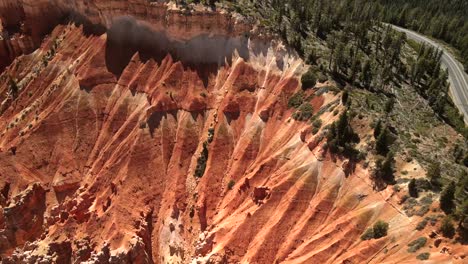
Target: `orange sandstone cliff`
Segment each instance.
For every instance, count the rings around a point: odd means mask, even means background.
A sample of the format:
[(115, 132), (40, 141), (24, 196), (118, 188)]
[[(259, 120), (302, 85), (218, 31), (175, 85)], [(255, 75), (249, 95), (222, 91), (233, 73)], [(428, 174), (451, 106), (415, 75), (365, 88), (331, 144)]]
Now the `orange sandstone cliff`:
[[(415, 257), (407, 252), (407, 244), (422, 234), (414, 229), (417, 222), (399, 209), (399, 198), (390, 187), (383, 191), (374, 191), (369, 172), (358, 163), (353, 171), (347, 170), (347, 162), (324, 151), (322, 133), (312, 134), (309, 130), (310, 124), (292, 119), (287, 99), (301, 88), (297, 79), (304, 70), (303, 61), (279, 43), (255, 37), (248, 38), (250, 27), (239, 18), (220, 12), (198, 10), (188, 14), (168, 5), (150, 3), (144, 0), (122, 1), (85, 0), (79, 1), (10, 1), (0, 0), (0, 13), (3, 33), (16, 28), (15, 35), (5, 34), (0, 41), (0, 55), (4, 69), (0, 76), (0, 260), (6, 263), (414, 263)], [(321, 90), (320, 86), (307, 92), (316, 112), (334, 107), (342, 109), (338, 95)], [(390, 226), (388, 237), (363, 242), (359, 236), (378, 219), (384, 219)], [(434, 246), (431, 252), (431, 261), (460, 262), (463, 249), (452, 248), (450, 252)], [(337, 119), (330, 111), (323, 111), (322, 120), (325, 126)]]

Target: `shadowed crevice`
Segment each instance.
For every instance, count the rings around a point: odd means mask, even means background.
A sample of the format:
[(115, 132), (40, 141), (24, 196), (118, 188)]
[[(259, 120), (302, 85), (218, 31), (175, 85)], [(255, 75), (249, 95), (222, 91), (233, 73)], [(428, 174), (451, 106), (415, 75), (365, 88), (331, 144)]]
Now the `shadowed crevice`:
[(150, 59), (154, 60), (159, 64), (168, 54), (176, 61), (180, 61), (183, 65), (185, 69), (191, 69), (196, 71), (206, 87), (209, 76), (216, 73), (219, 67), (232, 64), (233, 55), (237, 52), (246, 62), (249, 58), (248, 39), (244, 36), (232, 37), (220, 35), (212, 35), (205, 33), (186, 41), (173, 40), (165, 31), (154, 31), (148, 26), (138, 21), (132, 17), (124, 16), (114, 20), (107, 32), (107, 38), (105, 58), (108, 70), (118, 77), (120, 76), (134, 54), (138, 52), (141, 60), (145, 62)]

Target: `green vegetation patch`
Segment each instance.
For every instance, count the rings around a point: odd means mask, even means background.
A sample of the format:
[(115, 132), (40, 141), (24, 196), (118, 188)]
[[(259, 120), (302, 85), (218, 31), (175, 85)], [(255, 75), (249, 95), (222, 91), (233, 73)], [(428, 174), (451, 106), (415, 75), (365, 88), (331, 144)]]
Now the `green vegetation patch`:
[(203, 149), (198, 159), (197, 160), (197, 165), (195, 171), (195, 177), (200, 178), (204, 175), (208, 158), (208, 144), (209, 143), (205, 142), (203, 144)]
[(425, 237), (419, 237), (419, 238), (409, 243), (408, 246), (409, 248), (407, 250), (408, 252), (413, 253), (417, 251), (425, 245), (427, 241), (427, 238)]
[(291, 108), (297, 108), (301, 106), (304, 102), (304, 93), (303, 91), (299, 91), (289, 98), (288, 103), (288, 107)]
[(415, 257), (419, 260), (425, 260), (429, 259), (430, 255), (430, 254), (429, 252), (425, 252), (423, 253), (422, 253), (416, 256), (418, 257)]
[(317, 81), (317, 77), (315, 73), (310, 69), (306, 72), (306, 73), (302, 75), (301, 79), (302, 89), (308, 89), (314, 87)]
[(293, 115), (292, 117), (296, 120), (301, 121), (306, 121), (310, 119), (313, 115), (313, 110), (314, 112), (313, 106), (309, 103), (303, 103)]
[(373, 226), (373, 227), (368, 228), (361, 237), (362, 240), (378, 239), (379, 238), (387, 236), (387, 235), (389, 224), (381, 220), (378, 220)]

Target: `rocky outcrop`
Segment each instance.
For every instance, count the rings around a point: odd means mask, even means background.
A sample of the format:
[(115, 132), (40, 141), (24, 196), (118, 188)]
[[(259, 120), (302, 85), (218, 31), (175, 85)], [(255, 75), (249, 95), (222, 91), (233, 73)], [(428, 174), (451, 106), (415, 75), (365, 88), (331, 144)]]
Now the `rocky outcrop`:
[(26, 242), (36, 240), (43, 232), (44, 214), (46, 210), (45, 197), (46, 192), (40, 184), (34, 183), (25, 190), (13, 198), (8, 204), (8, 206), (3, 207), (0, 219), (0, 226), (3, 226), (0, 230), (0, 253), (4, 253), (9, 249), (21, 246)]
[(7, 66), (17, 57), (23, 54), (29, 53), (33, 51), (35, 47), (30, 37), (23, 35), (15, 35), (12, 37), (10, 37), (6, 34), (0, 34), (0, 73)]
[(252, 198), (255, 203), (259, 205), (263, 204), (265, 199), (267, 199), (269, 198), (271, 193), (269, 188), (264, 186), (259, 186), (261, 187), (256, 187), (253, 189)]
[(25, 263), (29, 264), (38, 263), (71, 263), (71, 247), (70, 242), (52, 242), (44, 249), (39, 249), (40, 246), (38, 242), (28, 243), (20, 250), (15, 251), (11, 256), (2, 259), (3, 263), (7, 264), (20, 263)]
[(33, 51), (35, 47), (31, 37), (21, 32), (22, 28), (22, 22), (17, 22), (16, 26), (10, 27), (3, 27), (2, 17), (0, 17), (0, 73), (7, 66), (18, 56), (25, 53), (29, 53)]

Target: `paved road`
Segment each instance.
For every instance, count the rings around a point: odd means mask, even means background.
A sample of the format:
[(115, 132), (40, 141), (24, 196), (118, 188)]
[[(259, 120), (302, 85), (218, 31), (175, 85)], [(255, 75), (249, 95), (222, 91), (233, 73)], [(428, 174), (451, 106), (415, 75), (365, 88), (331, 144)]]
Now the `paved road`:
[(391, 25), (395, 30), (406, 33), (408, 38), (431, 45), (443, 51), (443, 54), (441, 60), (442, 64), (448, 69), (450, 85), (450, 92), (453, 100), (455, 104), (459, 110), (464, 116), (465, 123), (468, 124), (468, 75), (464, 72), (462, 64), (455, 59), (449, 52), (440, 45), (434, 41), (420, 34), (410, 30), (403, 28), (397, 26)]

